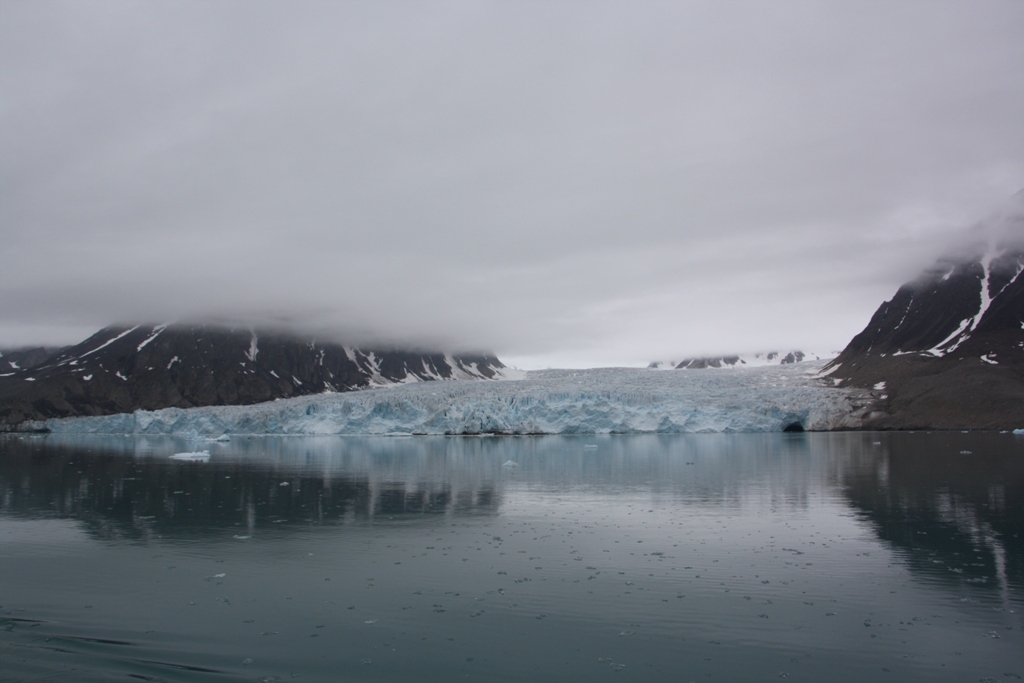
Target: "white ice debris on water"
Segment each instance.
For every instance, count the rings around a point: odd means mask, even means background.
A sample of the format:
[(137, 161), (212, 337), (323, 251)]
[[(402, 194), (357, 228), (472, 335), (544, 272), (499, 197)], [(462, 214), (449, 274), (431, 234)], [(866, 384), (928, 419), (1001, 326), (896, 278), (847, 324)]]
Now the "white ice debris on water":
[(806, 363), (750, 369), (738, 374), (709, 371), (663, 372), (641, 368), (530, 371), (523, 380), (426, 382), (352, 392), (322, 394), (247, 406), (228, 406), (146, 411), (109, 416), (54, 419), (36, 424), (57, 433), (164, 434), (213, 437), (228, 434), (319, 435), (406, 435), (667, 433), (781, 431), (795, 424), (808, 431), (858, 427), (854, 414), (862, 395), (858, 391), (832, 387), (814, 377), (822, 363)]
[(207, 451), (193, 452), (182, 452), (171, 455), (170, 458), (174, 460), (191, 461), (208, 462), (210, 458), (210, 454), (208, 450)]

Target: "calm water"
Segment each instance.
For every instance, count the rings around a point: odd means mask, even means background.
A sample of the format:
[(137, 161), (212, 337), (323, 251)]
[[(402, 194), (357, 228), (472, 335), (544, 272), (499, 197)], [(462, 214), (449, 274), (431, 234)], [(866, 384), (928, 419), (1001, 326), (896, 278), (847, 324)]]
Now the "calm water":
[[(868, 434), (863, 433), (509, 438), (258, 438), (199, 444), (169, 438), (66, 440), (50, 437), (0, 437), (0, 680), (319, 681), (759, 681), (1015, 681), (1024, 676), (1024, 438), (1006, 434)], [(209, 462), (176, 462), (170, 454), (209, 448)]]

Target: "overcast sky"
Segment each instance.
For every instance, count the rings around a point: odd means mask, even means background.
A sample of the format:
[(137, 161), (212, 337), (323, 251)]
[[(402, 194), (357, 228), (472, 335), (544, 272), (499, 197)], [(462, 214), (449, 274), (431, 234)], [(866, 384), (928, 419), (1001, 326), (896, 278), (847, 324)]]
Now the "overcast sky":
[(243, 325), (272, 322), (348, 339), (492, 351), (522, 367), (632, 364), (696, 354), (783, 349), (839, 350), (865, 326), (873, 311), (968, 228), (1024, 185), (1024, 2), (974, 0), (761, 2), (486, 2), (65, 2), (4, 0), (0, 13), (0, 345), (76, 342), (110, 322), (228, 318)]

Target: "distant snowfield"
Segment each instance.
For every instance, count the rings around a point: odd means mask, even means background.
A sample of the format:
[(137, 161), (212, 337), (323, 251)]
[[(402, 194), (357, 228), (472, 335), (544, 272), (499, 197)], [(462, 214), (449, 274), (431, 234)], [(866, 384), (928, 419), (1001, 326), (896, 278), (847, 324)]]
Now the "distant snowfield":
[(808, 430), (828, 430), (858, 427), (857, 412), (863, 405), (863, 393), (829, 386), (814, 377), (824, 362), (806, 362), (800, 364), (747, 369), (728, 373), (700, 370), (670, 372), (631, 368), (532, 371), (519, 380), (492, 381), (480, 380), (436, 381), (343, 393), (329, 393), (254, 405), (144, 411), (113, 416), (54, 419), (36, 424), (57, 433), (171, 434), (211, 438), (225, 434), (316, 435), (411, 435), (664, 433), (781, 431), (794, 424)]
[(648, 364), (650, 369), (672, 370), (679, 369), (747, 369), (756, 367), (773, 366), (816, 361), (828, 361), (839, 355), (839, 351), (825, 352), (806, 352), (797, 350), (777, 352), (778, 351), (720, 356), (694, 357), (683, 360), (657, 361)]

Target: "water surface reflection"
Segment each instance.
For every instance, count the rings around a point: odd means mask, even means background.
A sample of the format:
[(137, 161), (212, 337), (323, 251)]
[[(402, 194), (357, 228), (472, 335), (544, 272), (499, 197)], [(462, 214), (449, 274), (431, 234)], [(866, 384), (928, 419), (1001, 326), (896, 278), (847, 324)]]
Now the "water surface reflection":
[[(133, 675), (168, 680), (291, 677), (313, 680), (447, 680), (451, 678), (588, 680), (625, 671), (638, 680), (723, 679), (865, 680), (886, 672), (911, 680), (959, 680), (1022, 674), (1019, 612), (1024, 581), (1024, 440), (1007, 434), (803, 434), (476, 438), (236, 438), (227, 442), (191, 442), (179, 439), (45, 436), (0, 438), (0, 650), (0, 674), (15, 679), (75, 672), (81, 681)], [(209, 462), (172, 461), (175, 452), (210, 450)], [(63, 656), (48, 654), (59, 640)]]
[[(223, 540), (225, 530), (370, 523), (380, 517), (413, 521), (424, 516), (498, 515), (510, 487), (527, 491), (558, 491), (612, 495), (641, 491), (662, 505), (732, 509), (808, 508), (814, 496), (839, 494), (914, 571), (950, 584), (1001, 585), (1024, 583), (1021, 535), (1024, 524), (1024, 439), (1004, 434), (919, 433), (915, 434), (791, 434), (485, 438), (243, 438), (228, 442), (192, 442), (177, 438), (79, 437), (58, 436), (6, 438), (0, 466), (0, 513), (11, 517), (74, 519), (99, 538), (137, 540), (153, 537)], [(202, 449), (211, 451), (211, 462), (176, 462), (169, 455)]]

